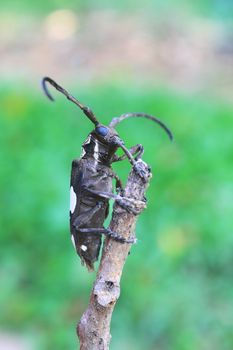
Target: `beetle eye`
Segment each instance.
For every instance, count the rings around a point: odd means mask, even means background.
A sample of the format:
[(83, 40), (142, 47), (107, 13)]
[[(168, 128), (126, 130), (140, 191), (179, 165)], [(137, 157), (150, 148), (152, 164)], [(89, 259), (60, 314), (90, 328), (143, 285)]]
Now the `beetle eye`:
[(95, 130), (98, 135), (102, 136), (106, 136), (108, 133), (108, 128), (107, 128), (103, 126), (99, 126), (101, 127), (96, 127), (96, 129)]

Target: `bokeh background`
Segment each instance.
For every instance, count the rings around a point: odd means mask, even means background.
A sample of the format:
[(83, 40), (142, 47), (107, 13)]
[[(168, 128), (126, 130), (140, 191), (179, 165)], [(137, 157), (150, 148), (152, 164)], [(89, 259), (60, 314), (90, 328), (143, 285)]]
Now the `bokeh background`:
[[(116, 350), (228, 350), (233, 349), (233, 148), (232, 136), (233, 124), (233, 4), (231, 0), (121, 1), (95, 1), (51, 0), (34, 2), (27, 0), (1, 1), (0, 26), (0, 131), (0, 192), (0, 348), (4, 350), (71, 350), (77, 348), (75, 327), (88, 302), (89, 295), (95, 275), (89, 273), (81, 266), (70, 242), (68, 222), (70, 165), (72, 159), (79, 157), (82, 142), (93, 127), (78, 109), (55, 91), (56, 103), (50, 103), (44, 96), (40, 87), (40, 79), (46, 75), (51, 76), (83, 102), (91, 107), (102, 122), (107, 123), (114, 117), (126, 112), (146, 112), (160, 117), (173, 131), (175, 140), (172, 144), (160, 128), (146, 120), (127, 120), (117, 128), (127, 147), (140, 142), (145, 148), (144, 158), (153, 168), (153, 177), (148, 193), (148, 208), (140, 217), (137, 227), (138, 244), (133, 247), (124, 270), (121, 295), (113, 316), (111, 349)], [(125, 181), (129, 168), (127, 161), (113, 167)]]

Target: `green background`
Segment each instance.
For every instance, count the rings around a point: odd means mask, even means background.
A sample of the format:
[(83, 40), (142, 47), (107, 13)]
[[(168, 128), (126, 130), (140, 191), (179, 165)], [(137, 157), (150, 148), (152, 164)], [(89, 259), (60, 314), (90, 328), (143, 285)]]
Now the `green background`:
[[(54, 77), (78, 98), (92, 108), (103, 123), (108, 123), (112, 117), (131, 111), (142, 111), (159, 116), (174, 132), (174, 142), (170, 143), (163, 131), (146, 120), (127, 120), (119, 126), (118, 131), (127, 146), (142, 143), (145, 149), (144, 159), (152, 166), (153, 176), (147, 195), (149, 208), (139, 217), (137, 228), (138, 244), (133, 247), (123, 273), (121, 295), (114, 312), (111, 330), (112, 338), (111, 349), (132, 350), (148, 349), (171, 350), (229, 350), (233, 348), (233, 237), (232, 233), (233, 193), (233, 153), (232, 130), (233, 126), (232, 79), (228, 80), (226, 86), (221, 79), (224, 69), (218, 73), (223, 89), (218, 91), (218, 80), (205, 80), (201, 88), (180, 87), (161, 76), (158, 84), (152, 83), (157, 77), (147, 78), (150, 73), (123, 71), (118, 67), (110, 73), (100, 72), (98, 78), (85, 78), (85, 73), (80, 83), (74, 67), (74, 78), (62, 71), (62, 79), (58, 73)], [(70, 242), (68, 220), (70, 167), (72, 159), (79, 157), (82, 143), (93, 127), (75, 106), (68, 103), (63, 97), (52, 91), (57, 101), (53, 105), (44, 97), (39, 86), (39, 74), (34, 66), (34, 73), (13, 74), (15, 67), (10, 73), (3, 74), (0, 84), (1, 111), (0, 116), (0, 165), (1, 214), (0, 219), (0, 345), (2, 334), (25, 341), (29, 349), (77, 349), (75, 327), (87, 305), (95, 274), (90, 274), (80, 263)], [(19, 22), (26, 18), (32, 23), (42, 21), (50, 12), (64, 7), (78, 13), (81, 19), (97, 10), (102, 11), (111, 9), (119, 15), (130, 17), (142, 10), (144, 18), (152, 21), (154, 10), (156, 19), (160, 13), (167, 26), (174, 12), (185, 14), (187, 28), (198, 21), (212, 22), (212, 29), (221, 26), (229, 38), (232, 27), (233, 9), (231, 1), (192, 1), (172, 1), (142, 2), (137, 1), (99, 2), (52, 1), (32, 3), (28, 1), (14, 1), (1, 4), (3, 14), (11, 15)], [(130, 168), (126, 161), (113, 167), (125, 181)], [(17, 50), (22, 49), (20, 36)], [(233, 62), (232, 50), (227, 56)], [(186, 74), (191, 76), (192, 69)], [(8, 55), (7, 46), (4, 53)]]

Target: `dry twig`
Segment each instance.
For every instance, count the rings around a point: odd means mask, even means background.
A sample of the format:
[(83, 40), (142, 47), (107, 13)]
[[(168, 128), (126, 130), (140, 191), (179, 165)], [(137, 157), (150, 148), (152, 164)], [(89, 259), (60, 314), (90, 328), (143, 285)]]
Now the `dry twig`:
[[(122, 244), (106, 237), (102, 256), (95, 283), (91, 295), (89, 304), (80, 321), (77, 328), (77, 332), (80, 342), (80, 350), (108, 350), (111, 337), (110, 332), (110, 324), (113, 310), (120, 293), (120, 281), (124, 264), (131, 248), (131, 244)], [(125, 196), (132, 198), (138, 201), (142, 201), (151, 176), (150, 169), (141, 159), (137, 163), (144, 175), (144, 179), (133, 170), (129, 175), (125, 190)], [(123, 209), (116, 203), (114, 206), (112, 219), (110, 225), (110, 229), (115, 232), (126, 238), (133, 236), (137, 218), (134, 214), (130, 213)]]

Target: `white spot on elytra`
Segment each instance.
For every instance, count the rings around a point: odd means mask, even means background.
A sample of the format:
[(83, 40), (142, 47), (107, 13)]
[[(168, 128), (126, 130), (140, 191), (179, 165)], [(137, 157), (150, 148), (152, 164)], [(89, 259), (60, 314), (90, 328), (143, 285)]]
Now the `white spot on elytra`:
[(76, 249), (75, 241), (73, 235), (71, 235), (71, 240), (76, 251)]
[(83, 245), (81, 245), (81, 250), (83, 250), (85, 252), (87, 250), (87, 246)]
[(76, 196), (76, 192), (75, 194), (74, 190), (72, 185), (70, 188), (70, 211), (72, 215), (75, 209), (77, 200)]

